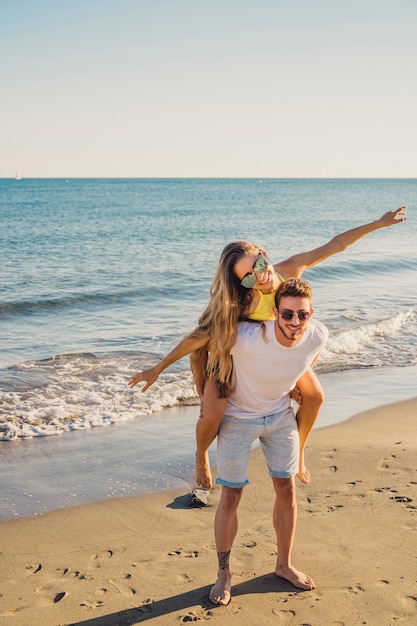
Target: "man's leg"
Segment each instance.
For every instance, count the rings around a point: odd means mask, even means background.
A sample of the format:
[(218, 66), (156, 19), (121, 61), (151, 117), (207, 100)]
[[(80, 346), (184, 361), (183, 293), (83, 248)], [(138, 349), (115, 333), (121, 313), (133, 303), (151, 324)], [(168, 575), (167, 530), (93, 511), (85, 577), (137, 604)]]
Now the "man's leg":
[(297, 507), (295, 490), (295, 477), (287, 478), (276, 478), (272, 478), (276, 496), (273, 513), (273, 521), (277, 539), (277, 547), (278, 553), (275, 571), (276, 575), (287, 580), (296, 587), (305, 590), (312, 590), (315, 586), (314, 581), (307, 575), (293, 567), (291, 563), (291, 554), (295, 534), (297, 513)]
[(311, 368), (297, 381), (297, 386), (301, 394), (302, 400), (302, 405), (298, 408), (296, 416), (298, 427), (300, 442), (300, 456), (299, 469), (297, 476), (302, 482), (307, 483), (310, 481), (310, 473), (306, 467), (304, 461), (304, 451), (307, 439), (319, 414), (322, 405), (324, 401), (324, 392), (317, 377)]
[(196, 441), (197, 445), (196, 456), (196, 483), (198, 487), (208, 490), (212, 489), (212, 478), (209, 461), (208, 450), (216, 436), (228, 402), (228, 398), (219, 398), (217, 384), (216, 380), (212, 377), (206, 380), (204, 387), (204, 394), (202, 404), (202, 411), (196, 426)]
[(243, 488), (233, 488), (222, 486), (222, 490), (220, 500), (217, 508), (214, 525), (216, 546), (218, 558), (218, 576), (216, 582), (212, 588), (209, 595), (211, 601), (216, 604), (222, 605), (226, 605), (230, 602), (231, 594), (231, 579), (232, 573), (230, 567), (230, 554), (232, 546), (238, 530), (238, 517), (237, 510), (243, 492)]

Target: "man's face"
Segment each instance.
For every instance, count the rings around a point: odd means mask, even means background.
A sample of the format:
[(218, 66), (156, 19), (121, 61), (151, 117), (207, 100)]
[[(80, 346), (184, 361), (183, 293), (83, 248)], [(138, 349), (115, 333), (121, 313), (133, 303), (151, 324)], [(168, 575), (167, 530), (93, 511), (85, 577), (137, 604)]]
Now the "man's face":
[(303, 297), (283, 296), (280, 301), (279, 310), (274, 309), (277, 322), (277, 338), (283, 345), (290, 346), (295, 344), (300, 341), (306, 331), (309, 319), (313, 313), (311, 306), (311, 299)]

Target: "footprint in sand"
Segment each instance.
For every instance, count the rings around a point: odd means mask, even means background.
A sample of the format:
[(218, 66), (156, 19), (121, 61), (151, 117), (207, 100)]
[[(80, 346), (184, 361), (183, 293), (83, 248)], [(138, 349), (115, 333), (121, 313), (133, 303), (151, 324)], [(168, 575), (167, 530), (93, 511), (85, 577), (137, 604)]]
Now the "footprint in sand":
[(90, 581), (93, 577), (91, 575), (87, 575), (83, 573), (78, 570), (72, 570), (69, 568), (58, 568), (57, 571), (61, 576), (68, 576), (73, 578), (77, 578), (80, 580), (85, 580), (89, 579)]
[(142, 601), (142, 605), (136, 608), (142, 613), (151, 613), (153, 610), (152, 605), (154, 601), (153, 599), (149, 598)]
[(186, 582), (193, 583), (196, 577), (188, 574), (186, 573), (178, 575), (177, 574), (176, 579), (180, 582)]
[(379, 464), (379, 470), (384, 471), (390, 471), (394, 476), (399, 474), (410, 469), (401, 461), (401, 458), (397, 458), (397, 455), (393, 454), (386, 457), (382, 458)]
[(179, 556), (187, 558), (196, 558), (200, 555), (198, 551), (188, 551), (176, 550), (168, 553), (168, 556)]
[(117, 591), (123, 595), (134, 595), (138, 592), (135, 588), (126, 583), (126, 580), (131, 580), (131, 574), (126, 574), (123, 578), (113, 579), (109, 579), (110, 584), (114, 586), (117, 590)]
[(104, 603), (104, 600), (100, 599), (103, 595), (107, 593), (107, 588), (100, 588), (94, 592), (93, 598), (86, 599), (84, 602), (80, 603), (80, 606), (86, 607), (92, 609), (100, 608)]
[(51, 604), (56, 604), (62, 601), (66, 597), (67, 593), (61, 590), (57, 591), (56, 589), (57, 585), (49, 584), (42, 587), (36, 589), (36, 592), (42, 599), (44, 606), (47, 606)]
[(333, 448), (332, 450), (324, 454), (323, 457), (325, 460), (329, 460), (334, 459), (335, 454), (337, 451), (337, 449)]
[(412, 502), (412, 499), (406, 496), (402, 496), (400, 495), (398, 496), (391, 496), (390, 499), (400, 503), (407, 503)]
[(96, 562), (96, 566), (99, 567), (114, 555), (112, 550), (105, 550), (103, 551), (98, 553), (92, 556), (92, 560)]
[(414, 513), (417, 509), (416, 505), (412, 505), (409, 503), (413, 502), (412, 498), (405, 496), (397, 495), (399, 496), (391, 496), (390, 499), (398, 503), (402, 504), (405, 508)]
[(392, 464), (392, 459), (396, 458), (395, 457), (395, 455), (391, 455), (391, 457), (386, 457), (382, 459), (381, 459), (379, 467), (381, 469), (390, 469)]
[(358, 584), (353, 587), (349, 587), (346, 589), (347, 593), (352, 594), (358, 595), (360, 593), (365, 591), (365, 589), (359, 584)]
[(287, 624), (289, 620), (292, 621), (296, 616), (296, 612), (292, 610), (290, 610), (272, 609), (272, 613), (279, 618), (283, 619)]
[(95, 602), (96, 601), (90, 601), (86, 600), (86, 601), (80, 603), (81, 608), (82, 607), (85, 607), (91, 609), (95, 609), (99, 608), (103, 605), (103, 601), (99, 600)]
[(343, 505), (333, 505), (327, 508), (327, 512), (333, 512), (341, 508), (343, 508)]
[(213, 614), (213, 612), (209, 611), (206, 613), (200, 612), (202, 613), (198, 613), (190, 611), (190, 612), (185, 615), (180, 617), (181, 622), (183, 623), (200, 621), (209, 619)]
[(67, 592), (60, 592), (58, 593), (57, 593), (53, 600), (53, 601), (55, 604), (59, 602), (65, 597), (66, 593)]
[(29, 564), (31, 565), (27, 565), (25, 569), (26, 569), (27, 572), (25, 576), (26, 577), (30, 575), (38, 573), (42, 568), (42, 565), (40, 564)]

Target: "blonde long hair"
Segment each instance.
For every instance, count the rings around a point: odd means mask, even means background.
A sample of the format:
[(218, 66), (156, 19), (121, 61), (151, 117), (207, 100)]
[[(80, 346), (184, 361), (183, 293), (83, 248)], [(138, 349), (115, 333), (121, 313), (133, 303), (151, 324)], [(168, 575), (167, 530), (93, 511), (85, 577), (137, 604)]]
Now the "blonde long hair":
[(234, 269), (236, 264), (243, 256), (262, 253), (266, 255), (263, 249), (247, 241), (230, 242), (222, 251), (215, 275), (210, 288), (210, 300), (199, 319), (199, 325), (195, 332), (204, 331), (208, 333), (210, 337), (206, 371), (207, 376), (213, 376), (218, 380), (220, 396), (228, 395), (232, 370), (232, 360), (230, 351), (235, 342), (238, 321), (244, 319), (253, 297), (253, 290), (242, 287)]

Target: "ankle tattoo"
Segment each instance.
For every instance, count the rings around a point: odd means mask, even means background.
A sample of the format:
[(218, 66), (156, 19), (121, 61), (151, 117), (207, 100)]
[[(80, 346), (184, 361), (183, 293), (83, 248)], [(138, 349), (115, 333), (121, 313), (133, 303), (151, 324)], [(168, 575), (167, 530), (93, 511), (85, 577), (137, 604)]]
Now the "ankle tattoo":
[(224, 570), (229, 568), (230, 554), (230, 549), (229, 551), (223, 552), (217, 552), (218, 558), (219, 569), (220, 569)]

